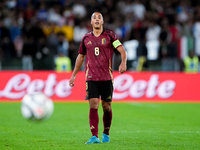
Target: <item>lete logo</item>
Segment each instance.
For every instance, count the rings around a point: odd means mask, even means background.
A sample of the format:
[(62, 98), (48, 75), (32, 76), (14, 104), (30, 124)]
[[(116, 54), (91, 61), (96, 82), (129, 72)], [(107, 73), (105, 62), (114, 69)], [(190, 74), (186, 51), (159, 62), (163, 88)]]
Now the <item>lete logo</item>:
[(134, 81), (134, 79), (131, 75), (125, 74), (117, 76), (114, 80), (114, 88), (113, 99), (123, 99), (129, 96), (133, 98), (139, 98), (143, 96), (145, 96), (148, 98), (152, 98), (157, 95), (158, 97), (163, 98), (167, 98), (171, 97), (174, 93), (174, 91), (176, 84), (173, 80), (169, 80), (163, 81), (161, 84), (159, 81), (159, 76), (157, 75), (151, 75), (149, 81), (141, 80)]
[(36, 79), (31, 81), (30, 77), (26, 74), (18, 74), (14, 76), (7, 82), (7, 83), (5, 87), (1, 92), (0, 90), (0, 97), (4, 97), (12, 99), (17, 99), (21, 98), (27, 93), (31, 94), (32, 93), (39, 91), (42, 91), (44, 88), (44, 93), (48, 96), (50, 97), (54, 95), (55, 94), (59, 97), (66, 97), (70, 95), (71, 93), (71, 88), (68, 84), (69, 80), (67, 79), (62, 80), (57, 83), (55, 74), (49, 74), (46, 81), (44, 81), (41, 79)]

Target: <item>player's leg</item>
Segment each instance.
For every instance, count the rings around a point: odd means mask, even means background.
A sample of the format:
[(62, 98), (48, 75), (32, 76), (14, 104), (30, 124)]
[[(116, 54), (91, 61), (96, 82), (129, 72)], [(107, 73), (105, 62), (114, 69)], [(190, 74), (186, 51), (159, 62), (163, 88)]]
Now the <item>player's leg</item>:
[(103, 100), (102, 99), (103, 114), (103, 119), (104, 129), (103, 133), (107, 135), (109, 135), (109, 133), (111, 125), (112, 119), (112, 115), (111, 102), (107, 102)]
[(100, 89), (102, 89), (101, 94), (102, 103), (103, 113), (103, 120), (104, 128), (102, 142), (109, 142), (109, 133), (111, 125), (112, 119), (112, 109), (111, 104), (112, 100), (113, 86), (111, 79), (110, 81), (108, 81), (102, 82), (103, 87)]
[(90, 109), (89, 114), (89, 119), (90, 129), (93, 137), (94, 136), (98, 137), (98, 130), (99, 118), (98, 114), (99, 100), (98, 98), (92, 98), (90, 99), (89, 100)]
[(100, 141), (98, 137), (98, 128), (99, 118), (98, 114), (99, 100), (99, 94), (98, 89), (96, 83), (97, 82), (90, 81), (88, 82), (87, 80), (86, 85), (87, 97), (89, 101), (90, 110), (89, 111), (89, 120), (90, 128), (92, 135), (92, 136), (89, 140), (89, 141), (84, 144), (100, 143)]

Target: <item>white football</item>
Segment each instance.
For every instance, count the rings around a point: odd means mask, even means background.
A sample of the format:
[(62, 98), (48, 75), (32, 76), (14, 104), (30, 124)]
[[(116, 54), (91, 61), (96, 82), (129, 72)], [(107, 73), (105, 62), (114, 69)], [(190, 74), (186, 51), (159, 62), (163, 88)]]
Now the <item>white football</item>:
[(27, 94), (22, 98), (21, 105), (21, 112), (23, 117), (30, 120), (38, 122), (38, 121), (42, 121), (46, 120), (50, 118), (54, 110), (54, 105), (52, 100), (43, 93), (41, 92), (36, 92), (38, 93), (31, 94)]

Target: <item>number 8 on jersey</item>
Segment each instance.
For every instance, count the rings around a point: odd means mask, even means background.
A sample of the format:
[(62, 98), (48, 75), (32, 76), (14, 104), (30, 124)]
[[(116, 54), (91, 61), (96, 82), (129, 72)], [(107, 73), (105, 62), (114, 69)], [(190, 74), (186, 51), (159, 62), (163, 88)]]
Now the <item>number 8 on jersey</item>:
[(98, 56), (99, 54), (99, 47), (95, 47), (95, 55)]

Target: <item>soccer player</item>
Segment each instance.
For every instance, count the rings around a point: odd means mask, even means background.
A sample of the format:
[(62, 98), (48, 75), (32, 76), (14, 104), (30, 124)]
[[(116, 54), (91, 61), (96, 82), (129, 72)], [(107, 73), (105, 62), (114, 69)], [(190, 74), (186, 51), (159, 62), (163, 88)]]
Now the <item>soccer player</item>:
[(123, 46), (114, 32), (110, 30), (103, 29), (103, 23), (104, 23), (102, 14), (98, 12), (94, 12), (91, 17), (91, 22), (93, 30), (85, 35), (82, 39), (79, 50), (79, 53), (77, 57), (74, 70), (71, 77), (69, 81), (69, 86), (73, 88), (75, 78), (83, 63), (85, 56), (86, 56), (85, 66), (86, 88), (86, 93), (87, 93), (86, 97), (89, 101), (90, 110), (89, 113), (89, 122), (92, 136), (86, 144), (96, 143), (100, 143), (98, 136), (98, 128), (99, 118), (98, 113), (99, 103), (99, 99), (101, 96), (101, 102), (103, 110), (103, 122), (104, 126), (103, 137), (101, 142), (110, 142), (109, 136), (109, 132), (111, 124), (112, 118), (112, 112), (111, 105), (113, 90), (112, 62), (114, 47), (118, 50), (121, 55), (121, 63), (119, 67), (119, 72), (123, 74), (126, 70), (126, 65), (127, 57), (126, 52)]

